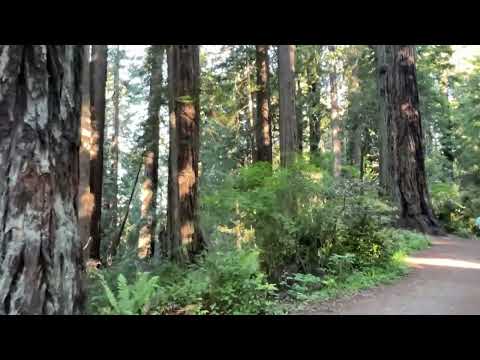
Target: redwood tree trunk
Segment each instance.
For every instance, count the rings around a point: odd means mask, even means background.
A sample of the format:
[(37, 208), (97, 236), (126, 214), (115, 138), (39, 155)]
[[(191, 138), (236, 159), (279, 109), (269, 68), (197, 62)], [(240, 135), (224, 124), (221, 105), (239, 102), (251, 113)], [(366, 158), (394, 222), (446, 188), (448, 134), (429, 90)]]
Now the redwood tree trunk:
[(82, 80), (81, 127), (81, 142), (79, 158), (79, 194), (78, 198), (79, 220), (79, 229), (80, 239), (84, 253), (84, 257), (88, 258), (88, 248), (90, 241), (90, 235), (91, 219), (92, 215), (94, 198), (90, 185), (90, 167), (91, 145), (91, 128), (90, 97), (90, 45), (84, 45), (84, 51), (82, 69)]
[(403, 225), (428, 233), (437, 234), (443, 232), (431, 209), (427, 185), (425, 169), (422, 124), (419, 109), (419, 101), (416, 77), (415, 56), (415, 47), (411, 45), (390, 45), (393, 58), (393, 65), (388, 77), (387, 87), (388, 95), (392, 109), (392, 135), (394, 144), (393, 161), (396, 177), (396, 184), (399, 194), (401, 213), (401, 221)]
[(90, 84), (91, 92), (91, 126), (92, 124), (91, 147), (90, 187), (94, 197), (94, 205), (92, 213), (91, 226), (91, 241), (89, 253), (91, 259), (96, 260), (100, 260), (102, 199), (103, 189), (103, 154), (105, 131), (104, 133), (105, 121), (105, 99), (107, 72), (107, 45), (93, 45), (92, 50), (92, 57), (90, 66), (91, 70), (91, 80)]
[(177, 182), (178, 174), (178, 165), (176, 160), (178, 156), (178, 147), (176, 139), (177, 137), (177, 123), (175, 111), (175, 88), (174, 53), (175, 51), (174, 46), (168, 46), (167, 51), (168, 75), (168, 92), (169, 124), (169, 148), (168, 177), (167, 212), (167, 235), (158, 239), (161, 244), (162, 251), (161, 255), (165, 257), (172, 258), (179, 253), (180, 243), (179, 217), (178, 213), (179, 209), (179, 199)]
[[(321, 137), (321, 128), (320, 119), (316, 111), (309, 111), (309, 140), (310, 152), (311, 156), (319, 154), (319, 148)], [(309, 84), (310, 101), (312, 101), (308, 108), (314, 107), (315, 103), (318, 99), (315, 95), (317, 91), (317, 85), (315, 79), (312, 78), (311, 73), (307, 67), (307, 76)]]
[[(329, 77), (330, 83), (331, 111), (332, 133), (332, 144), (333, 148), (334, 158), (333, 172), (335, 177), (339, 177), (341, 174), (342, 152), (341, 130), (341, 126), (339, 116), (339, 107), (338, 102), (336, 65), (333, 59), (333, 64), (331, 72)], [(329, 51), (334, 52), (336, 48), (335, 46), (329, 46)]]
[(141, 259), (152, 255), (153, 251), (154, 238), (156, 225), (156, 202), (158, 182), (159, 133), (159, 111), (163, 100), (162, 93), (162, 69), (164, 50), (164, 45), (152, 45), (149, 51), (151, 71), (149, 102), (149, 116), (145, 128), (144, 136), (146, 149), (144, 157), (144, 179), (142, 188), (141, 227), (139, 235), (138, 255)]
[(175, 163), (177, 169), (172, 169), (172, 174), (176, 170), (176, 176), (172, 177), (171, 187), (175, 188), (173, 192), (178, 198), (171, 202), (170, 206), (178, 206), (177, 210), (168, 208), (171, 213), (170, 217), (171, 241), (179, 241), (172, 246), (173, 252), (173, 257), (182, 260), (193, 260), (193, 256), (199, 253), (202, 249), (204, 244), (199, 225), (198, 212), (198, 174), (200, 110), (199, 105), (200, 79), (199, 45), (173, 45), (171, 51), (169, 64), (172, 68), (170, 80), (172, 84), (173, 99), (175, 123), (175, 137), (169, 141), (174, 144), (175, 151), (171, 151), (170, 161)]
[(297, 129), (297, 143), (299, 155), (303, 153), (303, 144), (304, 140), (303, 138), (304, 132), (303, 109), (299, 100), (300, 99), (302, 95), (300, 83), (300, 79), (298, 78), (297, 77), (296, 96), (296, 107)]
[(247, 63), (247, 86), (246, 86), (248, 106), (248, 116), (245, 125), (245, 129), (247, 134), (249, 150), (250, 163), (255, 162), (256, 156), (255, 133), (254, 104), (253, 91), (251, 87), (251, 74), (252, 72), (251, 65)]
[(271, 122), (269, 112), (269, 68), (268, 45), (256, 45), (256, 52), (257, 84), (257, 114), (256, 137), (256, 143), (257, 151), (256, 160), (272, 163), (272, 135)]
[(280, 128), (280, 156), (281, 166), (285, 167), (293, 163), (295, 158), (295, 154), (298, 149), (297, 142), (297, 124), (295, 110), (295, 61), (295, 45), (279, 45), (279, 82)]
[(377, 87), (379, 95), (379, 115), (378, 119), (379, 147), (379, 178), (380, 186), (386, 196), (394, 201), (398, 201), (398, 192), (394, 183), (395, 175), (392, 161), (393, 157), (392, 153), (394, 144), (392, 140), (391, 121), (392, 111), (389, 97), (387, 95), (387, 83), (392, 64), (391, 47), (387, 45), (374, 45), (376, 59), (377, 75)]
[(0, 314), (79, 314), (83, 312), (84, 303), (82, 250), (79, 236), (77, 203), (79, 179), (80, 116), (83, 45), (0, 45), (0, 129)]
[[(111, 156), (112, 162), (111, 166), (112, 176), (112, 192), (110, 201), (111, 223), (111, 231), (116, 232), (118, 225), (118, 174), (119, 152), (119, 133), (120, 119), (119, 119), (120, 103), (120, 46), (117, 44), (115, 54), (115, 61), (113, 71), (114, 82), (113, 105), (113, 124), (114, 130), (112, 138)], [(116, 254), (119, 244), (118, 239), (114, 236), (111, 241), (110, 254), (112, 257)]]

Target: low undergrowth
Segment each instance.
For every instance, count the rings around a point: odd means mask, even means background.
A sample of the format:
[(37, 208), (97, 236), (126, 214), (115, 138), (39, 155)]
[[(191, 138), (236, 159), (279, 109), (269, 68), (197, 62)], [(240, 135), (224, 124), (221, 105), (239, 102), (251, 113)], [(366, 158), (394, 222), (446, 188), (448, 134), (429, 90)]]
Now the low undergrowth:
[(324, 300), (390, 281), (404, 274), (406, 270), (402, 260), (410, 251), (426, 247), (429, 241), (423, 236), (412, 232), (391, 229), (393, 208), (379, 197), (375, 185), (351, 176), (336, 180), (321, 163), (298, 161), (295, 166), (285, 169), (273, 169), (265, 163), (243, 168), (217, 188), (209, 191), (202, 198), (202, 225), (210, 241), (210, 248), (192, 265), (182, 265), (159, 260), (139, 261), (133, 251), (115, 260), (113, 266), (100, 271), (96, 270), (90, 273), (90, 313), (105, 314), (261, 314), (284, 313), (285, 309), (282, 304)]
[(311, 274), (295, 274), (290, 276), (282, 283), (284, 293), (283, 302), (277, 306), (284, 312), (299, 310), (310, 303), (326, 301), (343, 296), (352, 295), (361, 290), (367, 289), (382, 284), (388, 284), (409, 272), (405, 260), (406, 256), (415, 251), (424, 249), (430, 246), (428, 238), (421, 234), (405, 230), (398, 230), (390, 229), (385, 231), (385, 236), (390, 236), (394, 245), (394, 250), (388, 260), (381, 264), (370, 266), (357, 270), (343, 266), (344, 271), (333, 265), (324, 277), (315, 276)]

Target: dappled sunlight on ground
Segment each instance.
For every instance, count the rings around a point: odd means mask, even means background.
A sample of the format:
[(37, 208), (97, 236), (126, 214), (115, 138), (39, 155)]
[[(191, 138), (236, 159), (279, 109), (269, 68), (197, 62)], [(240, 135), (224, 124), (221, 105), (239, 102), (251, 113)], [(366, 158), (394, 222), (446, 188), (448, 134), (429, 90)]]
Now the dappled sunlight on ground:
[(480, 263), (471, 262), (469, 261), (457, 260), (445, 258), (425, 258), (409, 257), (405, 259), (408, 264), (419, 265), (425, 265), (447, 267), (459, 268), (470, 269), (480, 269)]

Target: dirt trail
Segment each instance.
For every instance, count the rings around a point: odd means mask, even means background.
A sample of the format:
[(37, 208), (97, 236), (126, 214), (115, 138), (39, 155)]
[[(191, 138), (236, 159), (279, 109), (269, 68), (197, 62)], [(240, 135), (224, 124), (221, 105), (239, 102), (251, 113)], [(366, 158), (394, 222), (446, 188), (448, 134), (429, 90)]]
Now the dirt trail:
[(440, 315), (480, 314), (480, 241), (463, 239), (452, 236), (446, 237), (432, 237), (432, 247), (423, 251), (417, 252), (407, 259), (408, 264), (412, 268), (409, 274), (392, 285), (383, 285), (369, 290), (363, 291), (353, 296), (308, 307), (300, 314), (319, 315)]

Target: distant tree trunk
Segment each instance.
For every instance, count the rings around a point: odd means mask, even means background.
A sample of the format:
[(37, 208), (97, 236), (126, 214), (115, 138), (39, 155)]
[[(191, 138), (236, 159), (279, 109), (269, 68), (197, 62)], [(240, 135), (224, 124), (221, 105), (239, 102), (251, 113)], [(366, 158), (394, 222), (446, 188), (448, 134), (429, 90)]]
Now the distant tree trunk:
[(80, 133), (81, 139), (79, 159), (79, 194), (78, 198), (79, 220), (79, 231), (80, 239), (84, 253), (84, 258), (88, 257), (87, 251), (89, 244), (91, 220), (93, 208), (94, 197), (90, 187), (90, 166), (91, 144), (91, 134), (92, 130), (91, 126), (90, 99), (90, 45), (84, 45), (84, 49), (82, 69), (82, 80), (81, 89), (82, 93), (81, 114), (81, 129)]
[(390, 46), (384, 45), (374, 45), (376, 59), (377, 75), (377, 85), (379, 96), (379, 110), (380, 116), (378, 117), (379, 149), (379, 178), (380, 186), (383, 190), (384, 194), (392, 200), (398, 201), (398, 193), (394, 184), (395, 175), (393, 167), (392, 158), (393, 144), (391, 136), (391, 118), (392, 112), (386, 87), (389, 72), (392, 65), (392, 56)]
[[(174, 106), (175, 138), (169, 139), (175, 150), (170, 152), (170, 161), (176, 164), (176, 177), (172, 177), (171, 185), (174, 189), (173, 194), (179, 197), (171, 202), (170, 206), (178, 206), (177, 209), (168, 208), (171, 240), (180, 242), (172, 245), (173, 257), (182, 260), (192, 261), (194, 256), (202, 250), (204, 243), (199, 225), (198, 212), (198, 171), (200, 110), (199, 105), (200, 79), (199, 45), (173, 45), (170, 53), (169, 66), (171, 66), (169, 82), (171, 81), (174, 98), (172, 102)], [(173, 156), (176, 151), (176, 157)]]
[(354, 121), (353, 127), (350, 133), (350, 137), (351, 165), (358, 167), (359, 170), (361, 170), (362, 155), (362, 137), (363, 127), (361, 121), (361, 117), (356, 117)]
[[(337, 72), (335, 61), (333, 61), (333, 66), (329, 76), (330, 84), (331, 108), (332, 134), (332, 142), (334, 157), (334, 163), (333, 172), (335, 177), (339, 177), (341, 175), (342, 155), (341, 126), (339, 116), (339, 111), (337, 87), (337, 77), (336, 70)], [(329, 51), (333, 52), (336, 50), (336, 46), (332, 45), (334, 46), (329, 46)]]
[[(113, 109), (113, 122), (114, 132), (112, 138), (111, 157), (112, 161), (111, 168), (113, 181), (112, 184), (112, 192), (110, 201), (111, 223), (111, 230), (115, 232), (117, 231), (118, 223), (118, 174), (119, 152), (119, 131), (120, 121), (119, 117), (120, 105), (120, 45), (116, 45), (113, 74), (114, 78)], [(112, 238), (110, 250), (110, 255), (114, 256), (116, 254), (119, 244), (116, 237)]]
[(247, 64), (247, 81), (248, 81), (246, 89), (247, 89), (248, 109), (248, 117), (246, 123), (246, 128), (248, 140), (249, 148), (249, 154), (252, 164), (255, 160), (256, 156), (255, 135), (254, 131), (255, 127), (254, 110), (254, 106), (253, 91), (251, 87), (251, 68), (250, 64)]
[(435, 234), (443, 232), (431, 209), (426, 178), (424, 158), (423, 137), (421, 117), (419, 110), (419, 101), (416, 77), (415, 56), (415, 49), (413, 45), (390, 45), (393, 57), (393, 65), (387, 81), (387, 92), (392, 109), (392, 124), (391, 131), (394, 144), (393, 150), (393, 161), (400, 198), (401, 220), (403, 225), (423, 232)]
[[(442, 133), (440, 141), (441, 141), (442, 153), (447, 161), (443, 168), (445, 172), (447, 179), (454, 181), (454, 165), (455, 159), (454, 140), (453, 136), (454, 132), (454, 127), (451, 116), (450, 112), (449, 110), (445, 120), (444, 130)], [(450, 104), (449, 97), (449, 87), (450, 89), (449, 78), (447, 74), (444, 79), (445, 89), (445, 96), (447, 100), (447, 104)]]
[(141, 224), (138, 247), (138, 257), (143, 258), (151, 256), (153, 248), (156, 223), (156, 202), (158, 183), (158, 167), (159, 145), (159, 111), (163, 100), (162, 93), (162, 86), (163, 80), (162, 76), (164, 51), (164, 45), (152, 45), (149, 51), (149, 60), (151, 68), (149, 103), (149, 116), (145, 128), (144, 137), (146, 149), (144, 157), (144, 180), (142, 189)]
[(279, 45), (279, 64), (278, 68), (279, 74), (279, 83), (280, 87), (279, 92), (280, 118), (280, 156), (281, 166), (286, 167), (294, 162), (296, 152), (298, 148), (297, 141), (297, 124), (295, 110), (295, 81), (294, 77), (295, 71), (295, 45)]
[[(310, 152), (311, 156), (319, 154), (319, 149), (321, 134), (320, 119), (316, 111), (309, 111), (309, 140)], [(317, 85), (315, 79), (312, 78), (311, 73), (307, 67), (307, 81), (308, 79), (310, 97), (312, 102), (309, 106), (310, 107), (314, 106), (319, 99), (315, 96), (317, 92)]]
[(82, 314), (85, 301), (82, 272), (84, 268), (81, 244), (79, 236), (77, 202), (79, 183), (80, 122), (83, 45), (0, 45), (0, 132), (0, 314)]
[(90, 185), (91, 191), (94, 196), (94, 205), (92, 213), (91, 226), (90, 230), (91, 236), (91, 243), (89, 246), (89, 255), (91, 259), (100, 261), (101, 227), (102, 196), (103, 192), (103, 152), (105, 132), (105, 100), (107, 69), (107, 45), (92, 45), (92, 57), (90, 66), (91, 70), (90, 74), (91, 104), (91, 119), (92, 131), (91, 140)]
[(302, 95), (300, 83), (300, 79), (298, 78), (297, 77), (296, 96), (296, 108), (297, 130), (297, 143), (299, 155), (303, 153), (303, 134), (304, 130), (303, 115), (303, 109), (300, 103), (300, 99)]
[(272, 129), (269, 111), (269, 68), (268, 45), (256, 45), (256, 52), (257, 84), (257, 113), (256, 136), (256, 145), (257, 149), (256, 160), (272, 163)]

